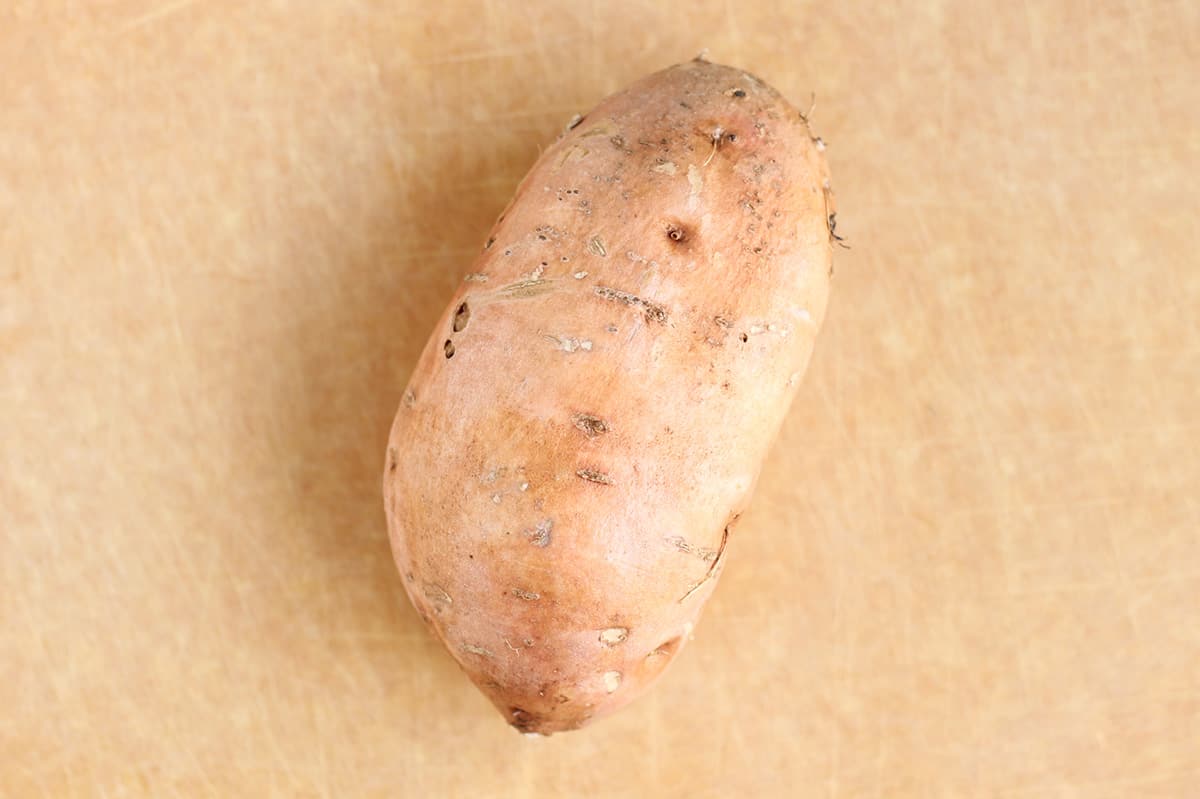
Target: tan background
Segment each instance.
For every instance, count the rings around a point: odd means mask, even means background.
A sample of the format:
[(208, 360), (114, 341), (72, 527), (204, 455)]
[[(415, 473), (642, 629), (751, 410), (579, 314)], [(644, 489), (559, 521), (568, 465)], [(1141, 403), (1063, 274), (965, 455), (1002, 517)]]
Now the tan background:
[[(0, 794), (487, 797), (1193, 797), (1200, 788), (1200, 225), (1200, 6), (1192, 2), (922, 3), (895, 10), (882, 3), (525, 3), (275, 2), (5, 2), (0, 32)], [(391, 566), (378, 493), (390, 415), (428, 330), (524, 170), (570, 116), (641, 75), (701, 50), (762, 75), (802, 105), (814, 91), (850, 251), (839, 253), (830, 315), (811, 369), (694, 642), (653, 695), (587, 731), (533, 741), (513, 733), (423, 630)]]

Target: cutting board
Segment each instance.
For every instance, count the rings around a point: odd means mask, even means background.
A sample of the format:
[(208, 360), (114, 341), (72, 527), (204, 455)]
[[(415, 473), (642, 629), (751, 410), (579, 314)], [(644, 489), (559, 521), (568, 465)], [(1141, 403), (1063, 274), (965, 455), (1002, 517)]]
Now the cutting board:
[[(1200, 263), (1199, 6), (1191, 3), (537, 3), (115, 1), (6, 4), (0, 16), (0, 793), (7, 796), (772, 797), (1186, 797), (1200, 781)], [(691, 642), (656, 690), (621, 713), (580, 732), (530, 740), (510, 730), (425, 630), (405, 598), (389, 556), (379, 489), (387, 430), (426, 334), (525, 170), (572, 116), (640, 76), (703, 50), (761, 76), (806, 108), (827, 144), (846, 249), (837, 250), (831, 307), (810, 370), (728, 554), (725, 575)]]

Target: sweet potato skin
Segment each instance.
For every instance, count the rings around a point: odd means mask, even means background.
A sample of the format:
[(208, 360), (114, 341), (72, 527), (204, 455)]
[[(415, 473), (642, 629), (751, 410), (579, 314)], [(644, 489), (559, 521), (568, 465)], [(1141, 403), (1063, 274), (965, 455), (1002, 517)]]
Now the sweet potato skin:
[(547, 734), (576, 728), (627, 703), (656, 679), (682, 648), (736, 541), (735, 528), (810, 356), (826, 305), (831, 262), (829, 173), (803, 116), (763, 82), (740, 70), (697, 60), (659, 71), (601, 102), (542, 154), (499, 219), (479, 257), (439, 320), (406, 389), (390, 435), (383, 481), (389, 536), (401, 578), (416, 609), (472, 679), (517, 730)]

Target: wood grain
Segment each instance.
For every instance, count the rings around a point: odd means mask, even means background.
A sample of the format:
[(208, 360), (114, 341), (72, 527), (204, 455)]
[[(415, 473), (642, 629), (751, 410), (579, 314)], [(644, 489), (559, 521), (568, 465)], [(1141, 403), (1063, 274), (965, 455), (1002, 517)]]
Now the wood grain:
[[(15, 796), (375, 796), (1184, 797), (1200, 781), (1200, 418), (1200, 300), (1198, 7), (1193, 3), (915, 4), (555, 3), (281, 3), (187, 2), (17, 3), (0, 6), (0, 745), (0, 794)], [(389, 421), (428, 330), (524, 171), (567, 120), (622, 84), (702, 50), (760, 74), (800, 104), (814, 92), (849, 250), (838, 253), (829, 318), (807, 378), (729, 553), (725, 576), (688, 648), (654, 694), (585, 732), (532, 741), (513, 734), (421, 627), (390, 564), (378, 484)]]

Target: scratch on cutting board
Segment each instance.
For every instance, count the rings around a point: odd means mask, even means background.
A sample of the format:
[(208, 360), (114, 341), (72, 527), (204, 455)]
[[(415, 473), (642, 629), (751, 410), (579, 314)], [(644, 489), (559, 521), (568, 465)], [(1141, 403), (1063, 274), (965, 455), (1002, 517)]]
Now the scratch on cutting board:
[(120, 35), (128, 33), (179, 12), (196, 3), (199, 0), (174, 0), (129, 21), (117, 28), (113, 33)]
[(500, 47), (466, 52), (430, 60), (424, 63), (431, 65), (437, 65), (485, 60), (513, 56), (527, 55), (540, 52), (548, 45), (557, 45), (571, 42), (579, 37), (573, 36), (560, 37), (562, 38), (543, 41), (539, 41), (536, 45), (515, 47)]

